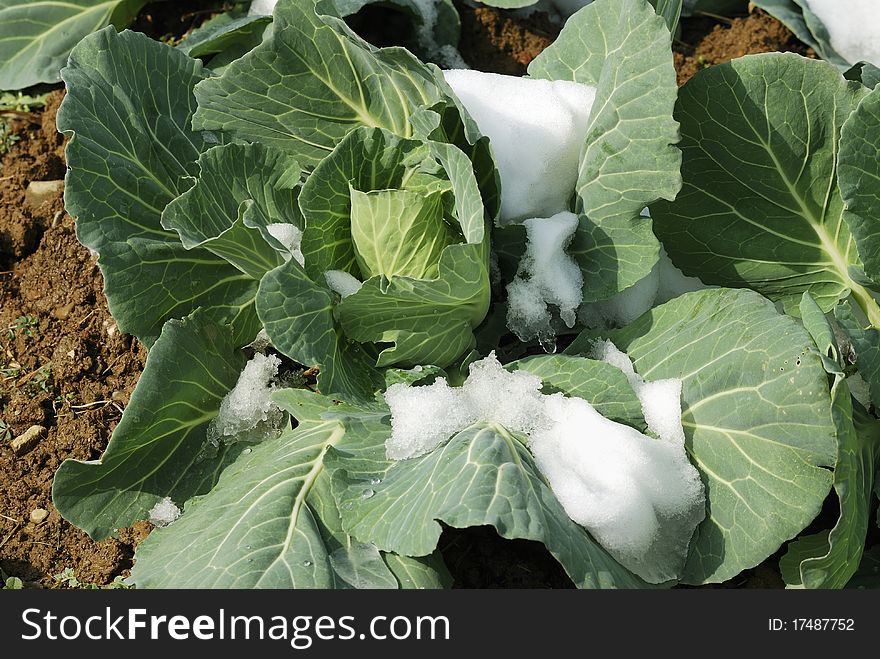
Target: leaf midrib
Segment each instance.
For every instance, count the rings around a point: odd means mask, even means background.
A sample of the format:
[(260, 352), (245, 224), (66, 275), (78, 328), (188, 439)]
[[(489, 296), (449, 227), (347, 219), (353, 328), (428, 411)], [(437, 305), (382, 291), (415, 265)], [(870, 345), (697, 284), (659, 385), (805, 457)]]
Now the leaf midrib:
[[(770, 142), (766, 141), (749, 119), (746, 113), (742, 113), (756, 137), (771, 159), (779, 174), (780, 178), (799, 207), (801, 216), (810, 226), (819, 238), (822, 249), (830, 256), (844, 283), (851, 289), (864, 289), (850, 278), (846, 259), (836, 242), (832, 240), (824, 221), (831, 205), (830, 201), (836, 181), (839, 141), (839, 129), (831, 144), (832, 157), (830, 169), (831, 173), (822, 207), (822, 218), (817, 218), (808, 208), (803, 197), (793, 182), (789, 179)], [(831, 124), (836, 127), (838, 110), (836, 102), (832, 110)], [(764, 115), (769, 118), (770, 112), (767, 103), (768, 94), (764, 94)], [(809, 132), (807, 142), (807, 154), (805, 161), (810, 157), (809, 148), (812, 126), (808, 121)], [(843, 221), (843, 208), (841, 207), (838, 223), (838, 230)], [(806, 100), (803, 95), (803, 90), (799, 92), (806, 106)]]

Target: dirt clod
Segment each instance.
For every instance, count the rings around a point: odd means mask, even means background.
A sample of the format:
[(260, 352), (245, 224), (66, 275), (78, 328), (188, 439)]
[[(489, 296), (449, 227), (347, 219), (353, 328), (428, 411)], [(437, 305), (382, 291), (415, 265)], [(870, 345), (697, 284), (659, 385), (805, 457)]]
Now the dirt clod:
[(46, 429), (38, 425), (32, 425), (25, 432), (13, 439), (12, 444), (12, 450), (17, 455), (22, 455), (32, 450), (43, 438), (46, 433)]

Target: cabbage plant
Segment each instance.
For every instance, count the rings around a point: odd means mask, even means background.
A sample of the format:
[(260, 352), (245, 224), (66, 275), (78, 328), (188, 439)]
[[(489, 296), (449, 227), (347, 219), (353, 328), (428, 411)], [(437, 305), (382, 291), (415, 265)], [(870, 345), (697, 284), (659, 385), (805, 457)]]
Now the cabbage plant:
[[(552, 322), (564, 352), (545, 355), (539, 343), (517, 341), (504, 326), (508, 287), (533, 246), (523, 226), (499, 221), (504, 184), (488, 140), (439, 71), (402, 48), (373, 48), (354, 33), (328, 2), (280, 0), (261, 43), (213, 71), (181, 50), (108, 27), (78, 43), (62, 76), (69, 89), (57, 121), (69, 138), (65, 202), (82, 242), (98, 254), (108, 302), (119, 327), (149, 345), (148, 364), (100, 461), (65, 461), (55, 477), (53, 499), (62, 515), (97, 539), (146, 517), (160, 524), (138, 548), (131, 581), (139, 587), (418, 588), (450, 585), (438, 544), (443, 527), (493, 526), (503, 538), (540, 541), (578, 587), (662, 587), (723, 582), (759, 564), (790, 540), (782, 572), (792, 587), (843, 587), (857, 571), (868, 527), (877, 452), (878, 334), (872, 219), (876, 219), (877, 93), (823, 63), (788, 55), (750, 57), (700, 73), (677, 94), (669, 30), (679, 16), (643, 0), (597, 0), (571, 16), (556, 42), (530, 65), (530, 77), (593, 87), (596, 95), (578, 149), (566, 217), (573, 233), (552, 247), (581, 275), (583, 305), (615, 304), (674, 266), (714, 287), (654, 296), (634, 321), (598, 326)], [(680, 555), (662, 571), (643, 569), (575, 519), (570, 503), (591, 490), (567, 491), (534, 448), (535, 437), (579, 432), (547, 416), (517, 417), (516, 387), (524, 382), (545, 405), (589, 411), (602, 425), (638, 442), (672, 442), (704, 499), (690, 501)], [(255, 423), (238, 437), (217, 430), (250, 374), (265, 366), (270, 371)], [(438, 440), (405, 456), (388, 449), (391, 436), (420, 437), (394, 406), (401, 390), (425, 407), (424, 430)], [(457, 405), (475, 372), (497, 358), (504, 364), (502, 387), (482, 393), (467, 415)], [(801, 537), (834, 489), (841, 515), (833, 529)], [(630, 359), (624, 367), (597, 357), (596, 342), (609, 340)], [(611, 461), (595, 488), (626, 483)], [(631, 510), (651, 522), (653, 501), (636, 501)], [(261, 439), (249, 431), (272, 418), (275, 425)], [(616, 528), (614, 534), (650, 536), (650, 529)], [(873, 391), (856, 392), (855, 370)], [(662, 386), (664, 405), (644, 393)]]
[[(656, 231), (674, 262), (688, 274), (697, 274), (708, 283), (755, 289), (795, 316), (814, 334), (832, 381), (832, 413), (839, 432), (834, 486), (840, 498), (841, 516), (835, 528), (792, 542), (786, 556), (788, 583), (813, 587), (842, 587), (856, 567), (870, 520), (871, 493), (877, 455), (876, 420), (866, 412), (879, 400), (876, 358), (879, 321), (876, 228), (880, 207), (877, 202), (878, 163), (876, 155), (880, 139), (880, 90), (844, 78), (831, 64), (788, 54), (775, 53), (745, 57), (700, 73), (681, 90), (676, 112), (681, 121), (684, 187), (676, 200), (651, 205)], [(803, 363), (797, 359), (781, 366), (779, 378)], [(868, 385), (855, 402), (850, 396), (850, 386), (862, 388)], [(858, 374), (852, 374), (852, 363), (858, 364)]]

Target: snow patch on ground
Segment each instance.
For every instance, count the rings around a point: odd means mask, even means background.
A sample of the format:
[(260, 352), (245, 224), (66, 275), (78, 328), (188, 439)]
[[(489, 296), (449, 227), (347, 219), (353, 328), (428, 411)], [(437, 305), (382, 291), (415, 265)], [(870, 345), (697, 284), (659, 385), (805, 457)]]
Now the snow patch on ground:
[(705, 495), (699, 475), (686, 456), (680, 418), (680, 381), (668, 380), (646, 383), (633, 371), (631, 361), (612, 346), (606, 348), (607, 357), (641, 387), (639, 395), (650, 427), (661, 439), (653, 439), (635, 429), (603, 417), (587, 401), (558, 394), (542, 395), (540, 378), (524, 371), (506, 371), (493, 354), (470, 365), (470, 374), (462, 387), (450, 387), (444, 377), (427, 386), (393, 385), (384, 395), (392, 414), (392, 436), (385, 442), (388, 458), (398, 460), (423, 456), (475, 422), (500, 424), (509, 431), (526, 435), (537, 465), (570, 518), (587, 529), (623, 565), (647, 581), (659, 583), (679, 577), (686, 561), (688, 545), (695, 529), (705, 515)]
[(464, 59), (461, 54), (454, 46), (448, 44), (439, 47), (437, 56), (438, 62), (443, 68), (450, 69), (465, 70), (471, 68)]

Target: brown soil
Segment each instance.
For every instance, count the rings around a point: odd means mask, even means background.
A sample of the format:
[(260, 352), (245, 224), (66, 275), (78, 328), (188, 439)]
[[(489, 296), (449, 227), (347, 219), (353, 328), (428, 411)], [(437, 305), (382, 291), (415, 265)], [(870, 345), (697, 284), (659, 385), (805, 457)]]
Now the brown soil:
[[(63, 94), (53, 93), (44, 111), (22, 119), (16, 127), (19, 139), (2, 159), (0, 172), (0, 384), (0, 571), (44, 587), (61, 587), (54, 576), (71, 567), (81, 583), (105, 585), (131, 568), (134, 546), (148, 534), (151, 526), (145, 522), (119, 532), (119, 538), (96, 542), (61, 518), (50, 502), (53, 475), (63, 459), (97, 459), (102, 453), (143, 368), (147, 350), (135, 339), (117, 331), (102, 292), (103, 281), (95, 259), (76, 239), (74, 220), (64, 212), (61, 181), (65, 173), (62, 139), (55, 128), (55, 116)], [(232, 2), (213, 0), (184, 0), (148, 5), (131, 28), (165, 41), (174, 40)], [(15, 454), (9, 442), (35, 424), (46, 430), (36, 447)], [(56, 181), (56, 189), (40, 199), (26, 193), (31, 181)], [(31, 522), (31, 512), (42, 508), (50, 513), (41, 523)]]
[[(58, 587), (55, 575), (70, 567), (82, 583), (106, 584), (130, 568), (134, 547), (150, 531), (147, 522), (120, 532), (119, 538), (95, 543), (61, 518), (51, 503), (51, 483), (55, 470), (65, 458), (94, 459), (101, 455), (143, 367), (146, 351), (135, 339), (117, 332), (102, 293), (102, 280), (96, 262), (76, 240), (73, 219), (64, 212), (60, 185), (41, 200), (25, 194), (31, 181), (60, 181), (65, 172), (61, 138), (55, 131), (54, 120), (61, 93), (54, 95), (45, 111), (24, 119), (17, 128), (20, 139), (3, 158), (0, 173), (0, 371), (0, 418), (14, 438), (35, 424), (47, 429), (41, 441), (27, 452), (14, 453), (4, 427), (0, 425), (0, 570), (46, 587)], [(463, 531), (448, 529), (441, 542), (458, 587), (562, 587), (571, 585), (558, 565), (539, 544), (500, 541), (494, 531), (481, 528)], [(554, 39), (559, 30), (542, 14), (519, 20), (502, 10), (459, 6), (462, 22), (461, 53), (475, 69), (522, 75), (529, 62)], [(676, 44), (676, 63), (680, 84), (703, 67), (749, 53), (784, 49), (809, 54), (779, 22), (757, 11), (728, 25), (706, 18), (683, 20), (682, 43)], [(224, 3), (192, 0), (149, 6), (134, 27), (159, 38), (183, 33)], [(732, 586), (779, 586), (775, 561), (771, 561), (741, 576)], [(43, 522), (31, 522), (31, 512), (41, 507), (50, 513)]]
[(467, 63), (479, 70), (511, 75), (523, 75), (529, 63), (549, 45), (558, 35), (560, 27), (549, 20), (544, 13), (536, 13), (525, 19), (511, 17), (508, 12), (488, 7), (474, 8), (455, 2), (461, 18), (462, 27), (460, 52)]
[[(51, 502), (51, 485), (54, 472), (64, 458), (98, 459), (143, 367), (145, 351), (133, 338), (117, 333), (102, 293), (102, 279), (96, 262), (76, 239), (73, 219), (63, 211), (61, 186), (41, 200), (25, 195), (31, 181), (60, 181), (65, 173), (61, 137), (55, 130), (54, 119), (62, 94), (55, 93), (38, 123), (22, 128), (19, 140), (3, 159), (0, 180), (0, 280), (0, 369), (0, 417), (7, 428), (0, 449), (0, 570), (46, 587), (58, 585), (52, 576), (72, 567), (81, 582), (107, 583), (129, 566), (137, 533), (126, 532), (121, 539), (92, 543), (85, 534), (61, 519)], [(41, 441), (33, 449), (15, 454), (9, 441), (35, 424), (47, 430)], [(30, 521), (31, 512), (42, 507), (50, 514), (41, 524)]]
[(796, 38), (790, 30), (775, 18), (755, 8), (749, 15), (726, 22), (719, 22), (710, 18), (695, 18), (683, 20), (681, 39), (675, 44), (674, 55), (679, 85), (683, 84), (699, 71), (712, 65), (721, 64), (745, 55), (776, 51), (789, 51), (815, 58), (815, 53)]

